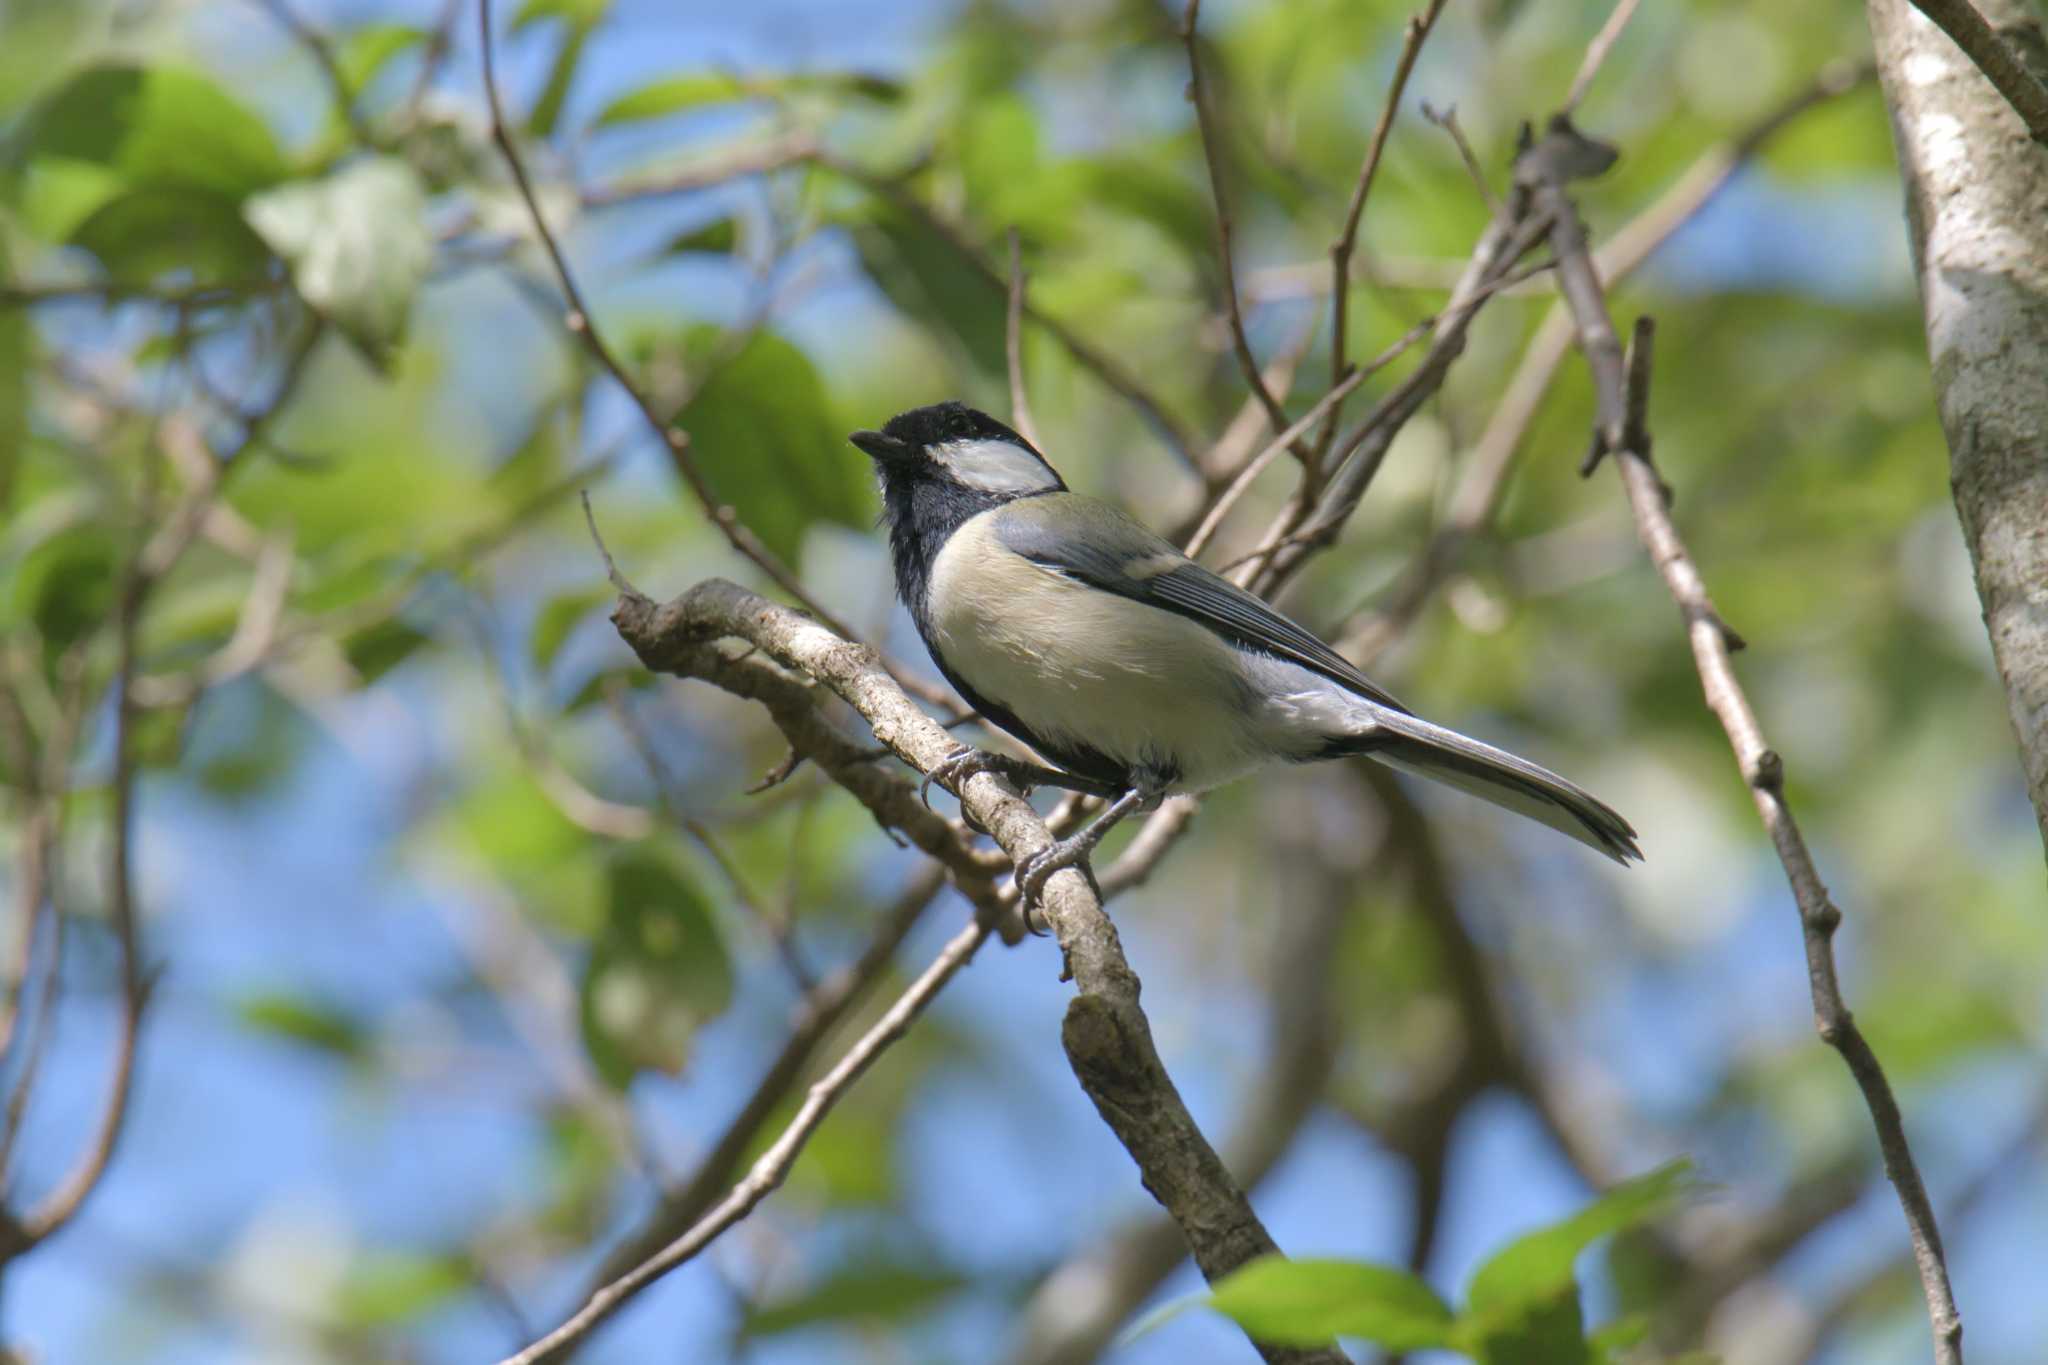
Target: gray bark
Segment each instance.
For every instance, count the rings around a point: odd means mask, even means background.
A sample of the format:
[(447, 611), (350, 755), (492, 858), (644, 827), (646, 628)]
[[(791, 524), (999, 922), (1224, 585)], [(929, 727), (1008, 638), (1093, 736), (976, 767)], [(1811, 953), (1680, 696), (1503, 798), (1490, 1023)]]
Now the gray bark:
[[(1905, 0), (1868, 0), (1868, 14), (1906, 191), (1908, 217), (1940, 416), (1950, 450), (1952, 490), (1970, 554), (1996, 665), (2004, 684), (2029, 792), (2048, 848), (2048, 148), (2032, 141), (2020, 117), (1954, 43)], [(2039, 10), (2022, 0), (1978, 0), (1978, 10), (2037, 74), (2048, 70)]]

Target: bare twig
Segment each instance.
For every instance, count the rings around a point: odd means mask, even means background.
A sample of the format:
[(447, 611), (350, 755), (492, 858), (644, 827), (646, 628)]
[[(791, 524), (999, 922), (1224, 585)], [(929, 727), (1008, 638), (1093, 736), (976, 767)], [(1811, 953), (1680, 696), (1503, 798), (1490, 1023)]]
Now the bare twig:
[[(1335, 384), (1310, 411), (1277, 434), (1267, 445), (1244, 464), (1230, 484), (1218, 495), (1185, 545), (1185, 552), (1193, 558), (1205, 548), (1235, 503), (1277, 455), (1291, 446), (1319, 420), (1334, 410), (1348, 394), (1385, 363), (1389, 356), (1370, 365), (1357, 369)], [(1427, 327), (1418, 327), (1404, 341), (1419, 337)]]
[(1030, 407), (1023, 367), (1021, 326), (1026, 302), (1027, 280), (1021, 258), (1020, 238), (1016, 226), (1011, 226), (1007, 233), (1009, 273), (1005, 334), (1005, 345), (1012, 417), (1017, 429), (1034, 448), (1044, 450)]
[[(1431, 595), (1457, 565), (1467, 544), (1489, 525), (1523, 441), (1576, 338), (1570, 312), (1560, 300), (1547, 312), (1472, 450), (1440, 524), (1385, 603), (1355, 619), (1345, 630), (1342, 653), (1368, 665), (1411, 625)], [(1609, 290), (1628, 277), (1714, 198), (1740, 168), (1776, 134), (1802, 114), (1871, 78), (1869, 62), (1839, 61), (1824, 68), (1808, 86), (1764, 115), (1738, 137), (1703, 153), (1664, 193), (1618, 230), (1594, 255), (1599, 278)]]
[(851, 632), (809, 594), (798, 579), (740, 518), (733, 507), (717, 498), (698, 464), (687, 433), (657, 412), (645, 389), (629, 374), (598, 331), (560, 245), (545, 216), (504, 116), (496, 79), (491, 0), (478, 0), (478, 21), (485, 95), (491, 118), (491, 134), (502, 155), (566, 299), (565, 326), (582, 341), (594, 360), (619, 385), (663, 444), (672, 463), (699, 504), (732, 547), (814, 615), (844, 634)]
[(1544, 137), (1518, 157), (1517, 178), (1548, 211), (1562, 289), (1595, 381), (1598, 450), (1614, 457), (1644, 545), (1684, 617), (1707, 704), (1720, 721), (1787, 877), (1800, 915), (1817, 1032), (1842, 1055), (1870, 1110), (1887, 1174), (1898, 1191), (1922, 1282), (1939, 1363), (1960, 1365), (1962, 1328), (1949, 1283), (1940, 1236), (1887, 1076), (1843, 1001), (1831, 940), (1841, 921), (1785, 799), (1783, 762), (1768, 745), (1732, 667), (1732, 634), (1719, 617), (1671, 517), (1665, 488), (1650, 461), (1645, 416), (1653, 329), (1647, 318), (1638, 321), (1631, 351), (1625, 362), (1611, 323), (1605, 296), (1566, 186), (1575, 175), (1611, 162), (1612, 152), (1583, 138), (1564, 115), (1558, 115)]
[(333, 106), (357, 141), (367, 146), (377, 145), (374, 133), (355, 107), (354, 96), (332, 46), (325, 36), (305, 21), (288, 0), (256, 0), (310, 56), (329, 86)]
[(1471, 144), (1468, 139), (1459, 120), (1454, 105), (1439, 109), (1424, 102), (1422, 112), (1426, 120), (1443, 130), (1452, 141), (1480, 198), (1486, 205), (1491, 216), (1498, 216), (1502, 211), (1500, 200), (1488, 181)]
[(686, 1232), (655, 1255), (595, 1293), (576, 1314), (535, 1343), (505, 1359), (502, 1365), (533, 1365), (558, 1358), (647, 1285), (694, 1257), (782, 1184), (809, 1139), (839, 1099), (890, 1045), (898, 1040), (951, 977), (969, 961), (987, 939), (989, 929), (971, 922), (954, 936), (926, 970), (829, 1071), (809, 1088), (804, 1103), (777, 1139), (732, 1190)]
[(683, 168), (583, 191), (579, 199), (585, 209), (599, 209), (697, 191), (749, 176), (768, 174), (814, 160), (821, 146), (815, 134), (805, 130), (785, 130), (768, 139), (747, 142)]
[[(1352, 193), (1341, 231), (1330, 248), (1332, 308), (1331, 385), (1336, 386), (1347, 372), (1348, 305), (1351, 259), (1364, 210), (1399, 106), (1418, 56), (1447, 0), (1430, 0), (1424, 11), (1409, 18), (1389, 90)], [(1315, 442), (1315, 467), (1328, 453), (1341, 420), (1341, 402), (1331, 408)]]
[[(1223, 168), (1221, 138), (1201, 60), (1198, 27), (1200, 0), (1188, 0), (1179, 34), (1187, 53), (1190, 76), (1187, 95), (1195, 107), (1199, 136), (1207, 167), (1214, 206), (1218, 260), (1225, 311), (1235, 354), (1246, 383), (1266, 413), (1272, 430), (1279, 434), (1289, 427), (1284, 409), (1268, 389), (1248, 339), (1235, 274), (1232, 218)], [(1313, 466), (1314, 451), (1297, 439), (1289, 444), (1306, 469)]]
[(1618, 0), (1607, 19), (1587, 48), (1564, 101), (1560, 112), (1567, 116), (1575, 112), (1638, 6), (1639, 0)]
[(1967, 0), (1911, 0), (1912, 5), (1948, 35), (2021, 117), (2034, 141), (2048, 147), (2048, 84), (2026, 65), (2019, 54)]
[(873, 936), (857, 958), (825, 977), (806, 992), (795, 1013), (782, 1049), (762, 1072), (744, 1103), (699, 1160), (689, 1178), (663, 1198), (644, 1223), (625, 1237), (602, 1261), (587, 1292), (593, 1294), (647, 1261), (697, 1223), (729, 1187), (742, 1157), (754, 1144), (761, 1129), (789, 1095), (828, 1036), (881, 979), (899, 948), (944, 884), (943, 870), (934, 862), (918, 872), (879, 921)]

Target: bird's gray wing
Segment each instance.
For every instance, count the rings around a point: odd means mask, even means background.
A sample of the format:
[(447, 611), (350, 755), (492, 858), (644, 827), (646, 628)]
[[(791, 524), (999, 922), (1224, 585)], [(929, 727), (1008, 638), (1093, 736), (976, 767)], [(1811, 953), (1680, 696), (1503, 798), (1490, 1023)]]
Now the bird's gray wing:
[(1309, 631), (1234, 584), (1187, 558), (1168, 542), (1108, 504), (1081, 495), (1061, 493), (1021, 500), (1003, 508), (994, 528), (1005, 547), (1033, 563), (1103, 590), (1186, 617), (1243, 647), (1254, 649), (1297, 663), (1377, 703), (1405, 713), (1410, 710)]

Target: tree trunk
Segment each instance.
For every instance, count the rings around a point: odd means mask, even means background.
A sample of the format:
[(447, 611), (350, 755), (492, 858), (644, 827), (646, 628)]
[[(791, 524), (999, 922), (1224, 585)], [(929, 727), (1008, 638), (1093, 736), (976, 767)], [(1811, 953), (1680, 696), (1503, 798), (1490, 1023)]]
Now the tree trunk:
[[(2048, 148), (2032, 142), (2020, 118), (1948, 37), (1904, 0), (1868, 0), (1868, 14), (1906, 191), (1911, 243), (1920, 284), (1939, 412), (1951, 454), (1951, 486), (1971, 557), (1996, 664), (2006, 689), (2029, 792), (2048, 848)], [(2036, 73), (2048, 72), (2048, 51), (2037, 10), (2025, 0), (1976, 0), (1977, 8)]]

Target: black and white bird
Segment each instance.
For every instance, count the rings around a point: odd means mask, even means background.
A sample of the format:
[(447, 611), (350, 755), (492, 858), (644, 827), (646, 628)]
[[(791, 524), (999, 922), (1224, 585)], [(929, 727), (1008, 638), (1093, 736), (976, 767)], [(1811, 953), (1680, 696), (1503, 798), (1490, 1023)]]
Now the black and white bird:
[(965, 748), (931, 775), (954, 790), (976, 771), (997, 771), (1024, 786), (1051, 785), (1110, 797), (1111, 805), (1087, 827), (1027, 860), (1016, 872), (1027, 905), (1055, 869), (1083, 863), (1113, 824), (1173, 791), (1204, 791), (1268, 765), (1364, 756), (1452, 786), (1544, 823), (1621, 863), (1641, 857), (1629, 822), (1583, 789), (1533, 763), (1420, 718), (1322, 641), (1107, 503), (1072, 492), (1033, 446), (1003, 423), (958, 402), (903, 412), (878, 431), (853, 432), (849, 440), (871, 458), (879, 475), (898, 591), (941, 673), (982, 716), (1031, 747), (1050, 767)]

